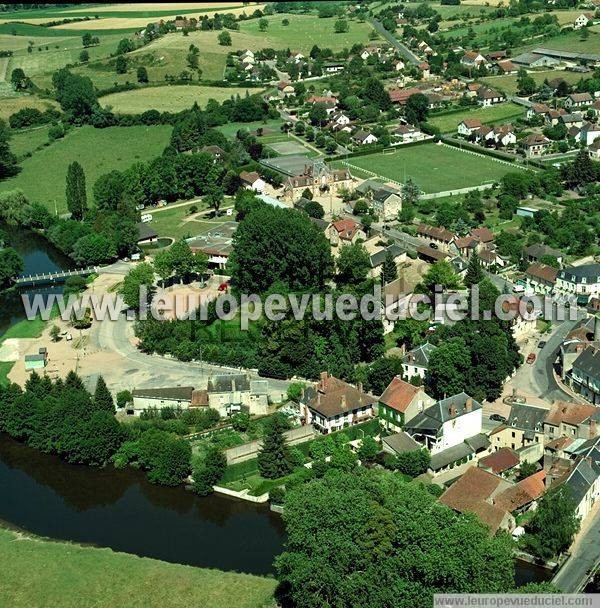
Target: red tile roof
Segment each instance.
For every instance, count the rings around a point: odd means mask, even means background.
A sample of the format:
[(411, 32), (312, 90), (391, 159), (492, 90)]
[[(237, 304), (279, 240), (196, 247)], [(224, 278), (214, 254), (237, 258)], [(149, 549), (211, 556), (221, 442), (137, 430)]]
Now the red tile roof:
[(556, 281), (559, 270), (544, 264), (534, 263), (526, 270), (526, 275), (538, 279), (542, 279), (550, 283), (554, 283)]
[(383, 404), (399, 412), (404, 413), (414, 398), (419, 392), (421, 389), (397, 377), (395, 377), (384, 391), (379, 400)]
[(418, 228), (418, 234), (422, 235), (445, 242), (449, 243), (455, 238), (455, 234), (450, 231), (440, 227), (436, 227), (425, 224), (420, 224)]
[(497, 474), (516, 467), (520, 461), (519, 457), (515, 451), (509, 448), (502, 448), (479, 460), (479, 466), (486, 469), (491, 469), (493, 473)]
[(492, 231), (488, 228), (484, 227), (478, 227), (480, 228), (475, 228), (471, 230), (471, 235), (479, 239), (482, 243), (486, 243), (494, 241), (494, 236)]
[(598, 411), (596, 407), (589, 404), (582, 404), (562, 402), (558, 401), (546, 417), (545, 422), (552, 425), (557, 426), (563, 423), (573, 425), (577, 425), (582, 423), (593, 415)]
[(343, 219), (332, 223), (332, 225), (339, 234), (339, 238), (346, 240), (352, 240), (357, 232), (362, 229), (362, 225), (353, 220), (349, 219)]
[(515, 485), (507, 489), (498, 495), (494, 501), (494, 505), (501, 509), (511, 512), (524, 506), (537, 499), (544, 494), (546, 488), (545, 484), (546, 472), (542, 470), (522, 480)]

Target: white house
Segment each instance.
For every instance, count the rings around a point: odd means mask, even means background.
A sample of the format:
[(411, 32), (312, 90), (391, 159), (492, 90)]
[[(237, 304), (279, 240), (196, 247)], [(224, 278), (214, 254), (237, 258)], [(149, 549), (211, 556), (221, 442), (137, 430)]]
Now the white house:
[(254, 190), (256, 192), (263, 193), (266, 187), (266, 182), (261, 178), (257, 172), (250, 172), (242, 171), (239, 176), (244, 186), (248, 189)]
[(392, 133), (393, 140), (391, 145), (398, 145), (404, 143), (408, 143), (419, 140), (424, 138), (424, 136), (420, 129), (411, 125), (399, 125)]
[(467, 51), (462, 57), (460, 61), (463, 66), (470, 67), (475, 67), (477, 68), (481, 65), (486, 63), (486, 60), (484, 56), (478, 52), (474, 51)]
[(468, 439), (482, 433), (482, 405), (464, 392), (439, 401), (427, 408), (416, 416), (405, 425), (405, 431), (429, 449), (432, 455), (463, 443)]
[(356, 143), (360, 145), (366, 145), (374, 143), (378, 141), (377, 137), (371, 133), (363, 130), (359, 130), (352, 136), (352, 140)]
[(576, 295), (597, 296), (600, 292), (600, 264), (594, 263), (578, 266), (574, 266), (566, 267), (560, 270), (556, 280), (555, 289), (556, 292), (568, 295)]
[(405, 63), (401, 60), (396, 60), (395, 65), (394, 63), (395, 69), (396, 71), (400, 71), (404, 69), (405, 67)]
[(372, 194), (372, 203), (375, 214), (385, 221), (397, 220), (398, 214), (402, 208), (402, 200), (400, 191), (393, 192), (385, 188), (376, 190)]
[(424, 379), (427, 371), (431, 354), (436, 350), (435, 346), (427, 342), (409, 351), (403, 358), (402, 368), (404, 376), (409, 379), (417, 376), (422, 379)]
[(498, 91), (490, 88), (484, 87), (480, 87), (477, 91), (477, 96), (478, 102), (481, 106), (486, 107), (490, 106), (497, 103), (501, 103), (504, 99), (504, 95)]
[(156, 388), (134, 389), (132, 392), (133, 401), (131, 407), (127, 405), (127, 413), (131, 415), (138, 415), (145, 410), (152, 409), (161, 409), (169, 407), (175, 409), (187, 409), (190, 407), (195, 391), (193, 387), (172, 387), (170, 388)]
[(581, 128), (578, 139), (582, 143), (587, 147), (592, 145), (600, 136), (600, 126), (596, 124), (590, 123), (584, 123)]
[(244, 374), (224, 374), (211, 377), (208, 382), (207, 395), (209, 407), (217, 410), (221, 416), (231, 415), (244, 409), (253, 415), (266, 415), (268, 408), (268, 380), (250, 381), (249, 377)]
[(600, 437), (595, 437), (585, 442), (578, 450), (576, 465), (564, 483), (570, 489), (570, 495), (577, 505), (576, 513), (582, 520), (585, 519), (600, 496)]
[(580, 29), (587, 26), (592, 24), (594, 17), (593, 13), (581, 13), (575, 20), (573, 25), (574, 29)]
[(458, 124), (457, 130), (458, 134), (467, 137), (477, 130), (481, 128), (483, 125), (480, 120), (476, 119), (465, 119)]
[(566, 98), (564, 102), (564, 107), (570, 110), (574, 108), (584, 107), (593, 103), (594, 99), (592, 95), (588, 92), (584, 92), (582, 93), (575, 93), (569, 94)]

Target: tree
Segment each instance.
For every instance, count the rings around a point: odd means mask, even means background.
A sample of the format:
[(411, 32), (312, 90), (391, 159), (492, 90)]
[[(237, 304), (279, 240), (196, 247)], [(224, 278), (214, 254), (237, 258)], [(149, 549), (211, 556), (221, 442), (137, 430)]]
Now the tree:
[(456, 514), (442, 504), (422, 485), (405, 483), (401, 478), (375, 469), (359, 469), (351, 473), (328, 471), (324, 477), (286, 491), (284, 519), (288, 536), (285, 553), (276, 558), (276, 569), (279, 582), (278, 598), (279, 604), (307, 608), (317, 606), (393, 606), (423, 608), (431, 605), (433, 594), (451, 591), (457, 593), (503, 593), (515, 586), (511, 539), (506, 533), (491, 537), (488, 528), (473, 516)]
[(81, 220), (87, 210), (87, 199), (85, 175), (82, 167), (77, 161), (73, 161), (68, 167), (66, 179), (66, 196), (67, 206), (72, 218), (76, 220)]
[(232, 39), (230, 34), (226, 31), (222, 31), (218, 36), (218, 41), (219, 45), (224, 46), (231, 46), (232, 44)]
[(236, 288), (251, 293), (260, 293), (267, 290), (278, 281), (293, 289), (308, 287), (320, 287), (331, 277), (333, 268), (330, 246), (322, 232), (304, 214), (294, 213), (264, 205), (260, 206), (249, 211), (239, 226), (233, 238), (233, 249), (228, 262), (228, 271), (231, 275)]
[(86, 50), (82, 50), (79, 55), (79, 61), (82, 63), (87, 63), (89, 60), (89, 52)]
[(466, 286), (470, 287), (475, 284), (478, 284), (485, 276), (484, 272), (481, 265), (480, 258), (475, 250), (471, 255), (465, 276), (463, 281)]
[(322, 205), (316, 201), (311, 200), (304, 205), (304, 210), (310, 218), (323, 219), (325, 212)]
[(362, 243), (356, 243), (342, 246), (336, 261), (337, 270), (336, 279), (336, 284), (341, 285), (347, 284), (355, 285), (365, 280), (371, 268), (369, 255)]
[(115, 242), (110, 237), (103, 233), (92, 233), (78, 239), (73, 248), (72, 257), (79, 263), (83, 265), (95, 265), (107, 262), (116, 259), (117, 253)]
[(430, 464), (431, 458), (429, 451), (423, 448), (401, 453), (396, 456), (394, 467), (400, 472), (413, 478), (424, 473), (428, 470)]
[(367, 368), (365, 386), (366, 390), (371, 393), (377, 395), (381, 395), (385, 390), (395, 376), (402, 375), (402, 359), (394, 356), (386, 356), (377, 359)]
[(29, 85), (29, 80), (22, 68), (14, 68), (11, 73), (11, 83), (15, 90), (19, 90), (27, 88)]
[(391, 107), (391, 100), (388, 92), (379, 78), (374, 77), (367, 79), (365, 86), (361, 95), (364, 100), (368, 100), (368, 102), (376, 105), (380, 110), (385, 111)]
[(6, 123), (0, 119), (0, 179), (6, 178), (11, 176), (18, 172), (17, 158), (12, 152), (9, 145), (10, 133)]
[(526, 478), (536, 473), (537, 471), (537, 467), (536, 463), (532, 463), (527, 461), (525, 461), (520, 464), (518, 475), (518, 479), (521, 480)]
[(404, 184), (402, 188), (402, 192), (403, 206), (410, 205), (414, 206), (418, 202), (420, 195), (421, 191), (419, 187), (415, 184), (412, 178), (408, 178)]
[(335, 33), (344, 33), (349, 31), (349, 25), (347, 20), (343, 19), (337, 19), (334, 25), (334, 29)]
[(440, 286), (444, 289), (457, 289), (460, 285), (460, 279), (453, 269), (450, 263), (445, 260), (440, 260), (429, 267), (429, 268), (422, 280), (422, 286), (429, 292), (433, 292), (436, 285)]
[(411, 124), (418, 124), (426, 120), (428, 111), (429, 102), (427, 97), (421, 93), (417, 93), (410, 96), (407, 101), (405, 108), (405, 116), (407, 121)]
[(283, 19), (282, 20), (282, 26), (287, 27), (285, 26), (289, 26), (290, 22), (289, 19), (285, 18)]
[(13, 247), (6, 247), (0, 250), (0, 285), (4, 286), (10, 284), (15, 277), (24, 270), (24, 264), (23, 259)]
[(362, 441), (361, 445), (358, 452), (358, 456), (362, 464), (363, 463), (369, 463), (373, 462), (381, 450), (379, 445), (371, 436), (366, 436)]
[(143, 287), (147, 290), (147, 298), (146, 302), (149, 302), (152, 296), (152, 288), (154, 281), (154, 270), (151, 264), (145, 262), (131, 268), (125, 277), (120, 290), (125, 304), (130, 308), (138, 309), (140, 305), (140, 299)]
[(88, 47), (92, 45), (93, 41), (93, 38), (91, 33), (87, 32), (82, 36), (82, 43), (84, 47)]
[(139, 83), (148, 83), (149, 79), (147, 69), (143, 66), (139, 66), (137, 69), (137, 79)]
[[(309, 119), (313, 125), (323, 126), (328, 120), (327, 108), (325, 103), (319, 102), (313, 104), (309, 112)], [(317, 137), (322, 134), (320, 131)]]
[(53, 325), (50, 330), (50, 336), (53, 342), (57, 342), (60, 336), (60, 329), (57, 325)]
[(291, 472), (292, 467), (290, 463), (290, 457), (287, 442), (282, 432), (289, 427), (285, 418), (281, 416), (276, 415), (271, 418), (265, 426), (263, 442), (257, 458), (260, 475), (265, 478), (274, 479), (281, 477)]
[(96, 409), (109, 412), (114, 414), (115, 408), (113, 398), (104, 380), (102, 375), (100, 375), (97, 380), (94, 396), (94, 405)]
[(132, 402), (133, 397), (129, 390), (122, 390), (117, 393), (116, 398), (116, 402), (117, 408), (121, 409), (125, 407), (128, 403)]
[(127, 73), (127, 70), (128, 66), (126, 57), (122, 55), (118, 55), (115, 61), (115, 68), (117, 73), (119, 74), (123, 74)]
[(536, 91), (537, 86), (535, 80), (530, 76), (524, 68), (520, 68), (517, 74), (517, 81), (518, 93), (521, 95), (528, 96), (532, 94)]
[(439, 399), (460, 393), (465, 390), (467, 382), (467, 373), (471, 366), (471, 357), (470, 352), (464, 340), (458, 337), (454, 337), (439, 345), (431, 355), (425, 381), (431, 391), (431, 395)]
[(258, 21), (259, 29), (261, 32), (265, 32), (268, 28), (269, 24), (268, 20), (265, 18), (260, 18)]
[(227, 464), (227, 460), (224, 454), (220, 450), (215, 447), (211, 447), (208, 451), (202, 463), (194, 469), (193, 473), (194, 483), (193, 488), (194, 492), (201, 496), (210, 495), (213, 491), (213, 486), (219, 482), (225, 471)]
[(562, 485), (548, 491), (540, 500), (531, 522), (526, 527), (526, 533), (523, 537), (522, 542), (533, 554), (544, 560), (548, 560), (557, 556), (567, 550), (580, 527), (580, 522), (576, 510), (577, 505), (571, 496), (569, 486)]
[(382, 264), (381, 276), (381, 280), (383, 284), (387, 284), (397, 279), (398, 273), (396, 263), (393, 255), (389, 250), (386, 255)]

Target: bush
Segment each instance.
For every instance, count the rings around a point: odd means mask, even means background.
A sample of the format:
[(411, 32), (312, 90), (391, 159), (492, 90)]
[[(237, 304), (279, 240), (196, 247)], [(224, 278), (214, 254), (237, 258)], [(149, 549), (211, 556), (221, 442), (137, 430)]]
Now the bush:
[(269, 491), (269, 501), (271, 504), (282, 505), (284, 501), (285, 493), (285, 489), (280, 486), (276, 486)]

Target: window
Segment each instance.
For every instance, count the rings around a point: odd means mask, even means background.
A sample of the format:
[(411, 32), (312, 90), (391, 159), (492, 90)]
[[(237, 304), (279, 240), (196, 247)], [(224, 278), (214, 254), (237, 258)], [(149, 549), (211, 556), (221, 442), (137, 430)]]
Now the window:
[(511, 434), (512, 438), (515, 438), (516, 437), (516, 433), (513, 431)]

